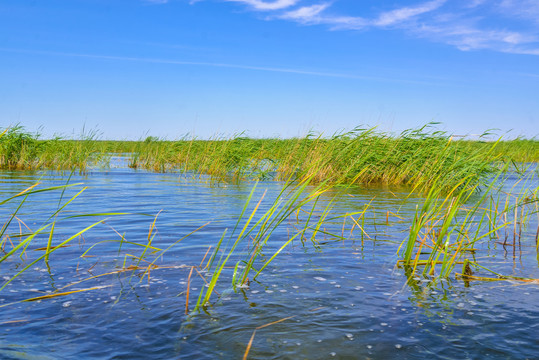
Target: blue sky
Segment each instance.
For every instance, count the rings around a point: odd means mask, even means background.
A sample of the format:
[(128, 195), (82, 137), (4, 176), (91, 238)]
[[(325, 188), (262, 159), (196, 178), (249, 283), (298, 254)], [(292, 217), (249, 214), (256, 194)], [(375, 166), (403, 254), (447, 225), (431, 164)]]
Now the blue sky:
[(98, 130), (103, 139), (136, 139), (149, 135), (175, 139), (187, 134), (198, 137), (229, 136), (243, 131), (254, 137), (302, 136), (312, 129), (328, 135), (362, 125), (378, 126), (381, 131), (397, 132), (433, 121), (442, 122), (439, 128), (458, 135), (477, 134), (496, 127), (499, 135), (534, 137), (539, 135), (539, 2), (535, 0), (462, 0), (403, 1), (365, 0), (79, 0), (17, 0), (0, 2), (0, 127), (20, 123), (33, 132), (40, 128), (45, 138), (54, 134), (77, 135), (84, 129)]

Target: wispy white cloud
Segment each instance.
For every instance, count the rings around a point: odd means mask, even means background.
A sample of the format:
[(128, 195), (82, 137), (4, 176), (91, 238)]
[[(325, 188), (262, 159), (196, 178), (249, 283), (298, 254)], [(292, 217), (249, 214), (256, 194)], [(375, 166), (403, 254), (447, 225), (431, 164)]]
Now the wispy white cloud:
[(299, 2), (299, 0), (276, 0), (272, 1), (252, 0), (224, 0), (230, 2), (237, 2), (246, 4), (250, 6), (256, 10), (264, 11), (273, 10), (278, 10), (287, 8), (293, 6)]
[(539, 0), (467, 0), (451, 3), (446, 0), (432, 0), (420, 2), (414, 5), (389, 9), (372, 16), (338, 14), (332, 11), (332, 4), (340, 0), (322, 0), (315, 4), (296, 7), (300, 0), (277, 0), (273, 1), (251, 0), (224, 0), (244, 3), (257, 10), (271, 11), (268, 19), (281, 19), (290, 20), (305, 25), (326, 25), (332, 30), (353, 30), (386, 29), (401, 30), (429, 40), (448, 44), (464, 51), (487, 49), (495, 51), (518, 54), (539, 55)]
[(331, 5), (328, 3), (321, 4), (313, 5), (309, 6), (301, 7), (295, 10), (286, 12), (285, 14), (281, 15), (281, 18), (295, 20), (299, 22), (306, 23), (319, 23), (321, 20), (320, 14), (327, 8)]
[(513, 15), (532, 20), (536, 23), (539, 23), (539, 0), (517, 0), (519, 1), (511, 0), (502, 0), (499, 5), (500, 12), (506, 15)]
[(400, 8), (383, 13), (379, 15), (380, 16), (371, 23), (375, 26), (385, 26), (397, 24), (417, 16), (437, 9), (443, 5), (447, 0), (434, 0), (412, 7), (406, 7)]
[(295, 10), (289, 11), (279, 16), (280, 18), (285, 19), (293, 20), (300, 23), (309, 25), (320, 24), (330, 25), (332, 29), (353, 29), (357, 30), (363, 28), (368, 25), (366, 20), (360, 17), (346, 16), (338, 16), (323, 14), (324, 11), (332, 5), (329, 3), (322, 3), (314, 5), (302, 7)]
[(145, 0), (143, 1), (147, 3), (158, 4), (165, 4), (169, 2), (169, 0)]
[(489, 0), (468, 0), (464, 5), (465, 8), (474, 8), (484, 4)]
[(297, 9), (286, 12), (278, 17), (293, 20), (303, 24), (323, 24), (330, 25), (332, 29), (344, 29), (355, 30), (362, 29), (366, 27), (383, 27), (401, 24), (422, 14), (435, 10), (444, 4), (447, 0), (434, 0), (411, 7), (404, 7), (381, 13), (376, 18), (370, 19), (358, 16), (350, 16), (330, 15), (323, 13), (332, 5), (329, 2), (313, 5), (301, 7)]
[(443, 42), (455, 46), (462, 51), (481, 50), (491, 50), (508, 53), (534, 55), (539, 55), (539, 49), (538, 36), (531, 34), (514, 31), (502, 30), (484, 29), (468, 25), (442, 24), (428, 25), (424, 24), (413, 31), (418, 35), (436, 41)]

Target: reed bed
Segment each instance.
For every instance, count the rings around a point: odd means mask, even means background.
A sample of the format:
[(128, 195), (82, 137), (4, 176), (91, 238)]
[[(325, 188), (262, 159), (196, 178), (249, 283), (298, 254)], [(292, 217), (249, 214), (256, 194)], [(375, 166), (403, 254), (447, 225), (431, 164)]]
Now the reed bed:
[(298, 181), (309, 178), (314, 182), (326, 182), (332, 185), (393, 186), (406, 186), (425, 193), (434, 183), (449, 192), (463, 177), (471, 177), (473, 183), (479, 184), (500, 165), (539, 161), (539, 141), (522, 139), (490, 142), (482, 141), (456, 140), (449, 134), (436, 130), (433, 124), (428, 124), (418, 129), (407, 130), (396, 136), (378, 131), (374, 128), (358, 128), (328, 137), (312, 134), (302, 138), (282, 139), (274, 138), (256, 139), (239, 136), (230, 139), (218, 138), (206, 140), (184, 138), (176, 141), (164, 141), (151, 136), (142, 141), (100, 141), (96, 133), (83, 133), (78, 141), (59, 138), (41, 141), (38, 136), (27, 133), (21, 126), (10, 127), (0, 141), (0, 169), (44, 169), (85, 171), (89, 166), (108, 166), (112, 154), (122, 154), (129, 157), (129, 166), (159, 172), (180, 171), (196, 175), (209, 175), (213, 181), (237, 181), (259, 179), (273, 179), (280, 180), (292, 178)]

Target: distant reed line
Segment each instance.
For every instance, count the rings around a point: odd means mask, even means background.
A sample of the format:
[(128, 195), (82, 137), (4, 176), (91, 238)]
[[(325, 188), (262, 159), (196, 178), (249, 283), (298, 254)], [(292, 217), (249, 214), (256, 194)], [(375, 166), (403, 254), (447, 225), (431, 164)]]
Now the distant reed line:
[(269, 179), (280, 180), (293, 178), (299, 181), (308, 178), (315, 182), (324, 181), (333, 185), (405, 186), (426, 192), (437, 178), (437, 185), (449, 191), (465, 177), (472, 179), (471, 184), (478, 185), (500, 165), (512, 164), (518, 169), (520, 162), (539, 162), (539, 141), (532, 139), (520, 139), (505, 141), (458, 140), (445, 132), (437, 131), (432, 123), (419, 128), (407, 130), (396, 136), (378, 131), (374, 128), (356, 128), (351, 131), (327, 137), (311, 134), (301, 138), (284, 139), (276, 138), (257, 139), (239, 136), (206, 140), (184, 138), (175, 141), (163, 140), (150, 136), (142, 141), (100, 141), (94, 132), (83, 136), (78, 140), (68, 140), (60, 138), (42, 140), (18, 126), (8, 128), (0, 139), (0, 169), (33, 169), (78, 170), (83, 172), (90, 166), (110, 166), (111, 154), (126, 154), (129, 158), (129, 166), (159, 172), (180, 171), (197, 175), (209, 175), (211, 179), (218, 181), (264, 180)]

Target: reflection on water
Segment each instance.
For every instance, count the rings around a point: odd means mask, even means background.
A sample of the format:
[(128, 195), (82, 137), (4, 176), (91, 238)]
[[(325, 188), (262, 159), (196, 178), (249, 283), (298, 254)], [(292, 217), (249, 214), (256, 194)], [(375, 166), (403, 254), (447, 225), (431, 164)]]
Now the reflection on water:
[[(106, 221), (66, 247), (51, 254), (50, 273), (43, 262), (39, 262), (0, 291), (0, 357), (7, 359), (63, 359), (80, 358), (103, 359), (220, 359), (242, 358), (256, 327), (249, 359), (364, 359), (411, 358), (476, 359), (535, 358), (539, 352), (536, 333), (539, 328), (539, 290), (537, 283), (511, 282), (465, 282), (454, 279), (443, 280), (432, 286), (429, 278), (413, 277), (408, 281), (405, 269), (396, 268), (397, 248), (405, 237), (415, 209), (415, 199), (403, 199), (408, 194), (377, 189), (349, 191), (337, 204), (335, 212), (361, 211), (372, 200), (364, 226), (369, 238), (356, 231), (342, 241), (322, 240), (316, 248), (309, 242), (296, 241), (283, 251), (250, 286), (234, 292), (226, 286), (221, 287), (214, 303), (196, 316), (184, 315), (188, 283), (191, 307), (204, 284), (198, 274), (189, 275), (193, 265), (199, 265), (209, 246), (214, 246), (226, 228), (233, 227), (253, 184), (211, 186), (202, 180), (179, 174), (159, 174), (112, 168), (106, 171), (95, 170), (84, 176), (73, 174), (69, 183), (84, 183), (62, 192), (34, 194), (10, 229), (27, 226), (35, 230), (62, 204), (85, 186), (89, 187), (68, 206), (62, 216), (109, 212), (131, 214), (106, 217)], [(505, 274), (539, 278), (539, 272), (534, 243), (524, 242), (514, 251), (494, 241), (486, 243), (476, 254), (482, 264)], [(0, 176), (0, 199), (19, 192), (39, 180), (43, 186), (65, 185), (69, 174), (30, 172), (3, 172)], [(210, 220), (209, 225), (178, 243), (155, 262), (160, 267), (141, 277), (142, 271), (118, 271), (142, 262), (136, 258), (145, 249), (127, 242), (147, 244), (149, 229), (158, 213), (152, 245), (163, 249)], [(55, 231), (55, 241), (61, 241), (104, 216), (74, 218), (60, 221)], [(287, 238), (295, 226), (293, 221), (274, 231), (266, 257)], [(281, 190), (278, 182), (261, 182), (254, 195), (257, 200), (268, 189), (262, 208)], [(1, 276), (5, 282), (23, 267), (19, 258), (0, 263)], [(48, 294), (83, 289), (92, 290), (28, 302), (19, 301)], [(0, 208), (2, 220), (15, 209), (18, 203), (7, 203)], [(522, 239), (534, 239), (537, 219), (532, 220)], [(47, 233), (35, 240), (34, 247), (47, 246)], [(328, 230), (344, 234), (341, 220)], [(35, 250), (28, 249), (28, 258), (35, 258)], [(225, 277), (230, 278), (233, 269), (225, 269)]]

